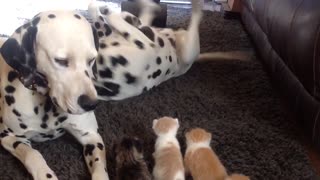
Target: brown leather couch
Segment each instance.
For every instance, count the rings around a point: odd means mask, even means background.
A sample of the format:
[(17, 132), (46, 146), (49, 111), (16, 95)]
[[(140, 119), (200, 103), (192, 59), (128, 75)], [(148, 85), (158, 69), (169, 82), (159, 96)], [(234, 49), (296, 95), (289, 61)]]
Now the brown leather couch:
[(243, 4), (242, 14), (242, 19), (245, 26), (255, 44), (263, 62), (274, 83), (278, 88), (295, 116), (303, 125), (306, 131), (318, 149), (320, 149), (320, 54), (320, 0), (242, 0)]

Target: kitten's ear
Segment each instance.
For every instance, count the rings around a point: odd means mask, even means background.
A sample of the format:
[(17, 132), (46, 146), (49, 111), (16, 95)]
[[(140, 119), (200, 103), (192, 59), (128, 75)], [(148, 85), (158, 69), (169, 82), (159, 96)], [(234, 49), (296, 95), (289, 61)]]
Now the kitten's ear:
[(180, 126), (178, 118), (174, 118), (174, 121), (177, 123), (178, 129)]
[(191, 133), (187, 132), (186, 131), (185, 136), (186, 140), (188, 140), (190, 135), (189, 134)]
[(158, 121), (158, 119), (154, 119), (153, 122), (152, 128), (154, 129)]
[(209, 142), (210, 142), (212, 138), (212, 134), (208, 132), (207, 131), (207, 135)]

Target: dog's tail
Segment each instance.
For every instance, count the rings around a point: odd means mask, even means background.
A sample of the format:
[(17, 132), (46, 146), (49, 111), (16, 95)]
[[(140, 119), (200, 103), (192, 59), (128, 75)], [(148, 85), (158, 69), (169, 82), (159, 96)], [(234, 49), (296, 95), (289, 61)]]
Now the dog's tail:
[(226, 52), (220, 51), (216, 51), (218, 52), (213, 52), (203, 53), (199, 54), (198, 58), (197, 58), (196, 62), (203, 62), (219, 60), (239, 60), (246, 61), (250, 60), (254, 57), (254, 53), (250, 51), (224, 51)]

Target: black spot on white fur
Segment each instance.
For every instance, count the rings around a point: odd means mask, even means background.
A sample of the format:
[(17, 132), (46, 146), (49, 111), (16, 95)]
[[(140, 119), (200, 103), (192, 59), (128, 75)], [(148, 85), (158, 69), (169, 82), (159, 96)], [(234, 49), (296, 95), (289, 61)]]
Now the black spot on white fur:
[(9, 85), (5, 87), (5, 91), (8, 93), (14, 93), (15, 89), (13, 86)]
[(84, 148), (84, 155), (86, 156), (90, 155), (91, 157), (93, 154), (93, 152), (95, 148), (95, 145), (91, 144), (87, 144)]
[(161, 63), (162, 62), (160, 57), (157, 57), (156, 62), (159, 66)]
[(169, 38), (169, 40), (171, 44), (175, 49), (176, 46), (175, 41), (171, 38)]
[(148, 63), (145, 68), (145, 70), (149, 70), (150, 69), (150, 65)]
[(103, 49), (107, 47), (108, 46), (104, 43), (100, 43), (99, 46), (102, 50)]
[(142, 91), (142, 92), (146, 92), (147, 91), (147, 87), (144, 87)]
[(156, 40), (155, 39), (155, 35), (151, 28), (147, 26), (145, 26), (139, 29), (142, 33), (146, 34), (144, 35), (146, 36), (152, 41)]
[(51, 179), (52, 177), (52, 175), (48, 173), (46, 175), (47, 178)]
[(125, 78), (126, 78), (126, 82), (127, 84), (131, 84), (135, 83), (137, 78), (128, 72), (124, 74)]
[(37, 17), (32, 20), (32, 25), (35, 26), (40, 22), (40, 17)]
[(115, 57), (111, 57), (111, 62), (114, 67), (118, 65), (119, 64), (123, 66), (127, 65), (128, 61), (127, 59), (120, 55), (121, 56)]
[(21, 117), (20, 111), (19, 113), (16, 109), (14, 109), (12, 110), (12, 111), (17, 117)]
[(158, 37), (158, 43), (160, 47), (164, 47), (164, 42), (162, 38), (160, 37)]
[(66, 116), (63, 116), (58, 118), (58, 122), (62, 123), (63, 122), (68, 119), (67, 118)]
[(40, 126), (41, 128), (45, 129), (49, 126), (45, 123), (42, 123)]
[(76, 14), (74, 14), (74, 17), (78, 19), (81, 19), (80, 15)]
[(155, 79), (159, 76), (161, 75), (161, 70), (159, 69), (152, 74), (152, 78)]
[(112, 42), (111, 45), (114, 46), (119, 46), (121, 44), (118, 42)]
[(10, 106), (15, 103), (15, 98), (13, 96), (7, 95), (5, 96), (5, 100), (8, 106)]
[(27, 125), (23, 124), (25, 123), (21, 123), (19, 124), (20, 128), (25, 129), (27, 129)]
[(106, 67), (104, 70), (100, 70), (99, 73), (100, 77), (105, 78), (112, 78), (113, 76), (113, 74), (110, 68)]
[(100, 23), (99, 22), (95, 22), (94, 25), (96, 29), (100, 29), (101, 27)]
[(129, 35), (130, 36), (128, 32), (124, 32), (123, 35), (124, 38), (127, 39), (128, 39)]
[(117, 96), (115, 95), (119, 94), (120, 89), (120, 85), (119, 85), (115, 83), (110, 82), (106, 82), (103, 84), (105, 88), (97, 86), (95, 86), (95, 87), (97, 91), (98, 95), (103, 96)]
[(43, 123), (44, 122), (48, 121), (49, 117), (48, 114), (45, 114), (42, 118)]
[(104, 147), (102, 143), (97, 143), (97, 147), (102, 151)]
[(131, 16), (126, 16), (124, 20), (128, 23), (132, 25), (133, 25), (133, 20)]
[(98, 33), (98, 37), (100, 37), (100, 38), (104, 36), (104, 33), (101, 31), (96, 32)]
[(89, 71), (85, 70), (85, 75), (88, 77), (90, 77), (88, 72)]
[(19, 141), (17, 141), (13, 143), (13, 148), (15, 149), (23, 142)]
[(48, 18), (52, 19), (57, 17), (53, 14), (49, 14), (48, 17)]
[(105, 36), (109, 36), (112, 32), (112, 31), (108, 24), (104, 24), (105, 32)]
[(141, 41), (137, 40), (134, 40), (134, 42), (139, 49), (144, 49), (144, 45)]

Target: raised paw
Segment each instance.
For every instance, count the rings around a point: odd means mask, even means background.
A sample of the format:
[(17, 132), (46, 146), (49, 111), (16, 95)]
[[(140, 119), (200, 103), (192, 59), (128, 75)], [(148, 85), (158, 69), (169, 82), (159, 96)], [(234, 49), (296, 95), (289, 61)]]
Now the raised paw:
[(109, 8), (107, 7), (109, 6), (103, 6), (99, 7), (99, 9), (100, 13), (104, 15), (108, 15), (110, 12)]
[(156, 3), (152, 0), (140, 0), (138, 1), (142, 9), (143, 8), (147, 9), (154, 13), (162, 11), (161, 10), (161, 9), (160, 5)]

